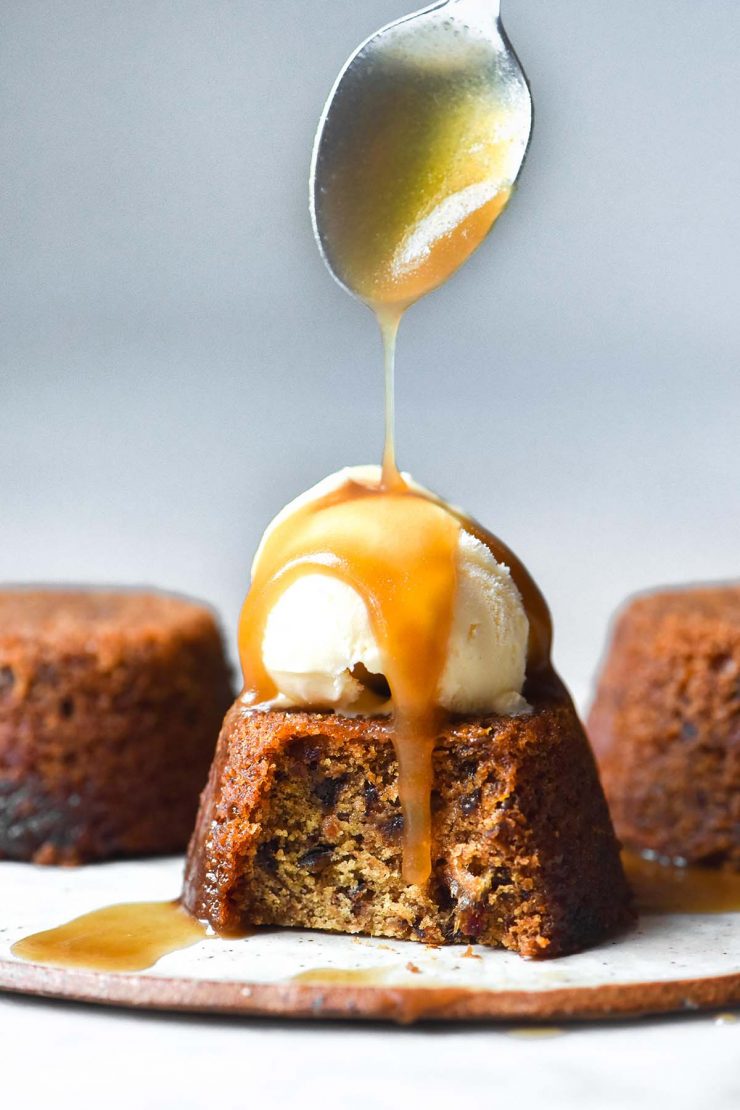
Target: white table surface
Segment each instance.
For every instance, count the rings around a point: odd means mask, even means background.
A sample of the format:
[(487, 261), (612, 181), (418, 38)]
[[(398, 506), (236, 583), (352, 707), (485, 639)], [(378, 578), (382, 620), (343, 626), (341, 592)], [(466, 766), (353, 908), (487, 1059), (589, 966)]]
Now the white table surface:
[(110, 1110), (135, 1106), (186, 1109), (212, 1106), (224, 1110), (295, 1107), (365, 1110), (417, 1105), (427, 1107), (567, 1107), (571, 1110), (623, 1108), (736, 1110), (740, 1102), (740, 1017), (733, 1023), (708, 1015), (597, 1026), (564, 1027), (558, 1035), (534, 1037), (511, 1035), (512, 1026), (403, 1028), (164, 1016), (0, 996), (0, 1077), (4, 1106), (79, 1108), (103, 1106)]

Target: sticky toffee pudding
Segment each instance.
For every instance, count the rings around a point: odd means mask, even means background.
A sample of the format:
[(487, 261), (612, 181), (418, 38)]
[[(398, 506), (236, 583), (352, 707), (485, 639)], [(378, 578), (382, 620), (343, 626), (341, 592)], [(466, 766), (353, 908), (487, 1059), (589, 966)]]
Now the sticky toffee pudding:
[(631, 919), (630, 897), (594, 761), (572, 703), (550, 663), (551, 626), (546, 603), (525, 568), (500, 541), (396, 468), (393, 410), (395, 342), (399, 323), (408, 306), (447, 280), (480, 244), (511, 199), (531, 128), (531, 103), (522, 74), (501, 88), (486, 31), (453, 20), (411, 45), (403, 20), (356, 86), (356, 69), (346, 68), (324, 113), (314, 153), (313, 219), (321, 249), (336, 278), (376, 314), (385, 342), (386, 416), (382, 467), (351, 469), (322, 483), (278, 515), (260, 544), (239, 626), (244, 691), (226, 718), (188, 856), (183, 903), (218, 930), (256, 923), (302, 926), (444, 943), (477, 941), (534, 956), (555, 956), (594, 943)]
[(52, 864), (75, 864), (121, 856), (174, 852), (186, 846), (222, 716), (231, 698), (231, 678), (218, 628), (209, 608), (181, 598), (141, 591), (18, 588), (0, 589), (0, 859)]
[(740, 584), (665, 589), (631, 599), (618, 617), (603, 667), (589, 719), (589, 729), (618, 833), (628, 847), (662, 861), (740, 871)]

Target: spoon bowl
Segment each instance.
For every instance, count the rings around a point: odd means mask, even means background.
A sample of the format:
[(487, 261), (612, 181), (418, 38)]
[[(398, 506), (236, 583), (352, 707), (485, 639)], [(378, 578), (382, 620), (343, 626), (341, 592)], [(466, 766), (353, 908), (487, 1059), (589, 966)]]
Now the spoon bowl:
[(316, 240), (328, 268), (341, 285), (380, 314), (396, 315), (449, 277), (479, 246), (508, 201), (523, 164), (532, 129), (533, 108), (527, 80), (500, 21), (500, 0), (445, 0), (389, 24), (362, 43), (341, 70), (321, 116), (313, 151), (310, 181), (311, 214)]

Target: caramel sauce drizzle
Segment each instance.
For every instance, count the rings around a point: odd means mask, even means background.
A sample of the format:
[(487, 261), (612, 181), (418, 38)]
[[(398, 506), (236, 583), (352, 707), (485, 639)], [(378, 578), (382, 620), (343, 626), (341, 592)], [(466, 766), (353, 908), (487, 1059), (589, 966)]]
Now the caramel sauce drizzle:
[(637, 853), (625, 852), (623, 858), (625, 872), (634, 892), (638, 911), (650, 914), (710, 914), (740, 912), (740, 874), (712, 868), (688, 867), (679, 867), (645, 859)]
[(291, 976), (290, 982), (324, 985), (355, 986), (379, 986), (383, 985), (398, 972), (399, 968), (375, 967), (359, 969), (347, 969), (332, 967), (320, 967), (299, 972)]
[(404, 819), (403, 874), (409, 883), (424, 883), (431, 871), (431, 823), (432, 753), (440, 722), (437, 694), (444, 669), (456, 594), (458, 537), (462, 526), (482, 540), (498, 560), (508, 562), (530, 617), (530, 655), (532, 673), (549, 669), (550, 619), (543, 597), (521, 564), (500, 541), (432, 495), (409, 486), (394, 467), (389, 484), (384, 474), (377, 486), (350, 481), (321, 498), (299, 507), (268, 534), (255, 568), (253, 581), (242, 611), (239, 628), (239, 649), (244, 675), (243, 701), (252, 707), (268, 704), (279, 694), (263, 663), (262, 646), (269, 615), (281, 594), (302, 574), (325, 574), (341, 580), (354, 589), (364, 601), (378, 645), (386, 661), (386, 675), (394, 704), (394, 740), (399, 766), (399, 794)]
[(206, 926), (196, 920), (176, 901), (164, 902), (119, 904), (105, 907), (83, 915), (55, 928), (34, 934), (17, 942), (11, 949), (13, 955), (28, 962), (56, 967), (84, 968), (108, 972), (127, 972), (144, 970), (154, 965), (163, 955), (192, 946), (206, 937)]
[(390, 996), (389, 1007), (402, 1024), (414, 1022), (425, 1016), (442, 1015), (457, 1004), (465, 1001), (471, 994), (471, 988), (433, 985), (424, 985), (418, 982), (403, 986), (394, 982), (394, 978), (400, 969), (384, 967), (357, 969), (346, 969), (327, 967), (307, 970), (293, 975), (290, 980), (294, 984), (331, 988), (335, 987), (353, 989), (374, 988), (385, 989)]
[(366, 486), (351, 481), (320, 499), (299, 508), (267, 537), (240, 620), (239, 647), (245, 682), (244, 701), (253, 705), (268, 703), (279, 693), (263, 665), (262, 645), (268, 617), (280, 594), (297, 578), (308, 573), (331, 575), (353, 588), (364, 601), (377, 642), (387, 662), (385, 675), (392, 693), (395, 710), (395, 744), (399, 765), (399, 789), (404, 820), (404, 875), (410, 883), (421, 883), (429, 876), (431, 835), (429, 809), (432, 780), (432, 751), (438, 723), (435, 696), (443, 672), (452, 620), (456, 583), (456, 558), (459, 523), (443, 506), (409, 488), (397, 471), (391, 485)]

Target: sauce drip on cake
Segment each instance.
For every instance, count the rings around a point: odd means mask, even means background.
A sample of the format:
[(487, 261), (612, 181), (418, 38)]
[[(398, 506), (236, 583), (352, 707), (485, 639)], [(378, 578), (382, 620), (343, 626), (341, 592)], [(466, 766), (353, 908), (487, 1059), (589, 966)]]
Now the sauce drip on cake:
[(269, 529), (255, 563), (253, 581), (240, 618), (239, 643), (245, 682), (243, 701), (253, 707), (273, 703), (280, 691), (262, 656), (268, 620), (282, 596), (301, 576), (318, 575), (336, 578), (354, 590), (364, 602), (384, 665), (382, 675), (368, 673), (361, 665), (353, 673), (371, 694), (390, 696), (394, 713), (394, 739), (399, 765), (399, 793), (404, 819), (404, 876), (409, 882), (422, 883), (430, 874), (432, 753), (441, 712), (439, 692), (450, 643), (458, 581), (458, 546), (461, 529), (473, 535), (488, 548), (496, 562), (509, 566), (529, 619), (528, 674), (542, 676), (549, 672), (550, 620), (545, 600), (523, 566), (501, 542), (442, 501), (409, 482), (394, 469), (390, 483), (384, 470), (376, 484), (349, 480), (320, 497), (298, 505)]

